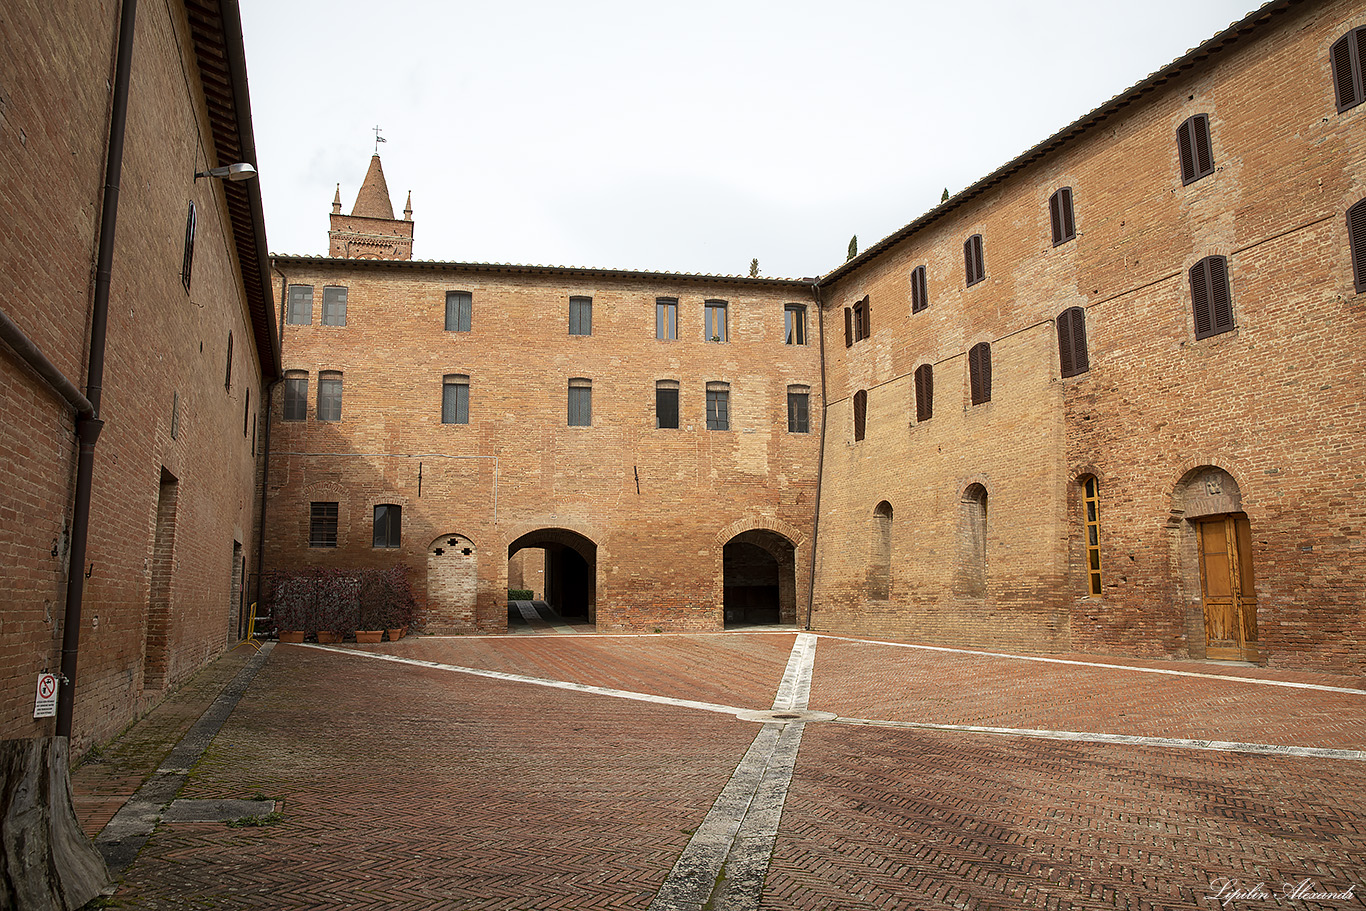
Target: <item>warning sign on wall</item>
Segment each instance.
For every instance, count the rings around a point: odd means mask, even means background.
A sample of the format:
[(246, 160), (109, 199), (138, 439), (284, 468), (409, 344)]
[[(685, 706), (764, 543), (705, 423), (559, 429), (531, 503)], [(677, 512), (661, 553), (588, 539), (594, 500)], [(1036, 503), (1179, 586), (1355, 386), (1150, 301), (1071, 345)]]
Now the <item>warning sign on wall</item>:
[(55, 716), (57, 699), (58, 677), (53, 674), (43, 673), (38, 676), (37, 691), (34, 712), (35, 719)]

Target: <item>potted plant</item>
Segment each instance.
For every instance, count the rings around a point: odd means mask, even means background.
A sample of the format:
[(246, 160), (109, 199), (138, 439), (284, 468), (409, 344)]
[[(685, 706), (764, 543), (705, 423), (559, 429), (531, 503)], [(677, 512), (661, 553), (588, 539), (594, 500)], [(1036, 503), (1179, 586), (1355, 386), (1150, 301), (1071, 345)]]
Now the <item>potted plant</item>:
[(417, 605), (411, 586), (406, 567), (397, 565), (385, 571), (381, 577), (381, 586), (383, 593), (384, 626), (388, 633), (390, 641), (397, 641), (405, 635), (409, 625), (416, 619)]
[(319, 643), (339, 643), (356, 630), (360, 587), (360, 580), (355, 573), (336, 570), (321, 570), (318, 575), (314, 599), (318, 638)]
[(355, 635), (357, 643), (370, 644), (382, 642), (385, 631), (387, 620), (386, 588), (383, 573), (368, 569), (361, 576), (359, 590), (358, 619)]
[(303, 580), (293, 576), (285, 577), (273, 573), (270, 579), (272, 616), (277, 637), (280, 642), (291, 643), (302, 643), (308, 631), (309, 597), (308, 585)]

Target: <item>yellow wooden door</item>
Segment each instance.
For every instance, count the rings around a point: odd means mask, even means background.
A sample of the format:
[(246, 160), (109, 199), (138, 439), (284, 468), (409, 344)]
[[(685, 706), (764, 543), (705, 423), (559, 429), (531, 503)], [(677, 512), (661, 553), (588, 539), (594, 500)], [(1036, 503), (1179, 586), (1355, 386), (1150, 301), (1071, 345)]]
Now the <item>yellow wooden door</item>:
[(1256, 603), (1251, 554), (1250, 526), (1246, 517), (1240, 515), (1201, 520), (1197, 524), (1200, 569), (1207, 641), (1206, 654), (1210, 659), (1257, 661), (1260, 656), (1257, 645)]

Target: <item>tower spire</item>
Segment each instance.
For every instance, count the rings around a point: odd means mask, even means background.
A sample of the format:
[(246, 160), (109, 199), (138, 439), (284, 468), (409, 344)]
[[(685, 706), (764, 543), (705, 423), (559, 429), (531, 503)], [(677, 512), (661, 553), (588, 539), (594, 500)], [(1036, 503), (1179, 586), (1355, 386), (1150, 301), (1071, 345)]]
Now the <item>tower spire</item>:
[(340, 186), (338, 182), (332, 205), (332, 214), (340, 214), (342, 210), (342, 203), (340, 195)]
[(411, 189), (409, 190), (407, 196), (404, 212), (404, 221), (412, 221)]

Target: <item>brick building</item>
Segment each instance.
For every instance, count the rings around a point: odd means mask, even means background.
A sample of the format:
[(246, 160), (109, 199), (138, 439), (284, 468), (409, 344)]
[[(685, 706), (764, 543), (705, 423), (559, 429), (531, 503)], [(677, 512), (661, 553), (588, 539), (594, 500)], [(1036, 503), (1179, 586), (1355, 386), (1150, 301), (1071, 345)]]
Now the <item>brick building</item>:
[(545, 550), (546, 598), (606, 629), (721, 629), (729, 620), (780, 619), (835, 630), (974, 646), (1247, 660), (1347, 670), (1362, 668), (1366, 429), (1360, 288), (1366, 288), (1365, 116), (1366, 14), (1357, 3), (1279, 1), (1267, 5), (820, 279), (797, 281), (411, 260), (412, 210), (396, 220), (376, 156), (349, 217), (334, 200), (329, 258), (277, 257), (276, 294), (285, 312), (286, 392), (274, 413), (267, 564), (370, 565), (402, 560), (416, 572), (434, 630), (501, 630), (510, 558), (526, 547)]
[[(0, 202), (7, 234), (0, 250), (6, 344), (0, 350), (0, 602), (0, 730), (5, 738), (39, 738), (53, 733), (53, 719), (33, 720), (36, 675), (60, 668), (65, 605), (73, 577), (83, 582), (72, 738), (81, 744), (113, 735), (146, 707), (240, 637), (244, 579), (257, 563), (259, 415), (267, 381), (279, 374), (278, 336), (270, 303), (267, 249), (257, 183), (196, 177), (197, 172), (255, 159), (237, 4), (210, 0), (140, 5), (130, 29), (119, 24), (127, 4), (20, 0), (6, 4), (0, 32), (5, 78), (0, 90)], [(91, 470), (89, 520), (84, 561), (71, 565), (77, 529), (77, 433), (102, 419)], [(111, 160), (121, 163), (116, 229), (101, 217), (114, 212), (104, 191)], [(103, 287), (109, 303), (101, 347), (91, 339)], [(119, 59), (128, 61), (126, 119), (119, 103)], [(113, 237), (104, 281), (101, 238)], [(122, 143), (110, 142), (117, 122), (124, 122)], [(102, 370), (91, 361), (102, 350)]]

